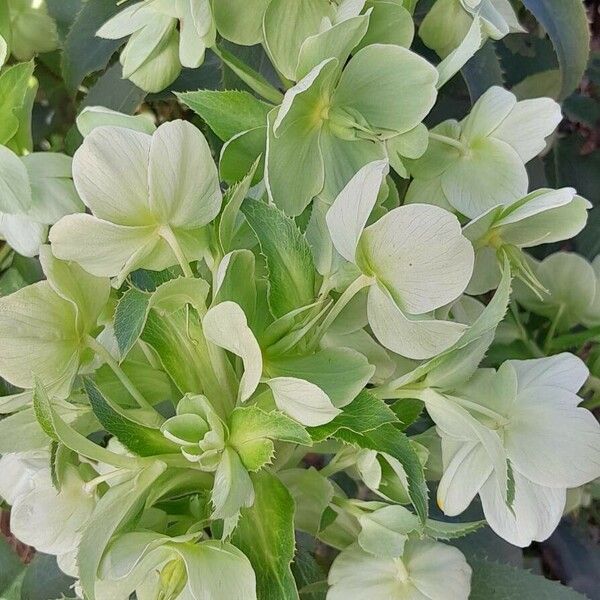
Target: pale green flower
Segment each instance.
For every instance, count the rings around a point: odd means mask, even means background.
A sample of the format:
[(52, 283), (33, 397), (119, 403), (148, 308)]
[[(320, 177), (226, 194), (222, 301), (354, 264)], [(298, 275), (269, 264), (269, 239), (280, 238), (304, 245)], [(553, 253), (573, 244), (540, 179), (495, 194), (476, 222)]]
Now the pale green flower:
[(407, 193), (406, 202), (426, 202), (452, 209), (470, 218), (477, 217), (495, 206), (511, 204), (527, 194), (528, 178), (524, 165), (544, 150), (547, 138), (554, 130), (562, 118), (560, 106), (550, 98), (517, 101), (515, 95), (499, 87), (492, 87), (476, 102), (468, 116), (460, 123), (454, 120), (445, 121), (431, 130), (428, 150), (419, 159), (406, 161), (409, 171), (414, 178)]
[(60, 258), (77, 261), (84, 269), (97, 276), (116, 277), (119, 284), (130, 272), (139, 268), (162, 270), (177, 263), (190, 275), (189, 261), (201, 259), (206, 248), (206, 237), (203, 229), (219, 212), (222, 199), (216, 168), (206, 141), (198, 129), (183, 120), (162, 124), (153, 135), (119, 127), (96, 127), (85, 139), (73, 159), (73, 177), (77, 191), (92, 214), (72, 215), (65, 217), (52, 227), (50, 234), (54, 254)]
[(45, 0), (7, 0), (8, 8), (8, 15), (10, 20), (6, 34), (0, 29), (0, 33), (4, 36), (8, 51), (19, 61), (28, 61), (35, 55), (39, 53), (51, 52), (57, 48), (59, 44), (58, 34), (55, 21), (49, 16)]
[(104, 555), (100, 568), (96, 594), (99, 599), (127, 600), (134, 591), (142, 592), (141, 597), (154, 598), (158, 597), (187, 599), (204, 598), (212, 600), (256, 600), (256, 578), (248, 558), (237, 548), (230, 543), (210, 540), (193, 543), (193, 539), (198, 538), (200, 534), (193, 534), (171, 537), (147, 530), (125, 532), (113, 541)]
[[(444, 403), (426, 404), (442, 439), (444, 471), (438, 490), (438, 504), (447, 515), (456, 515), (464, 511), (476, 494), (480, 495), (487, 522), (498, 535), (518, 546), (527, 547), (533, 540), (542, 541), (548, 537), (558, 524), (564, 510), (567, 488), (577, 487), (600, 476), (600, 427), (591, 412), (577, 406), (582, 401), (576, 394), (588, 376), (588, 370), (579, 358), (569, 354), (561, 354), (553, 357), (521, 361), (507, 361), (498, 370), (480, 369), (470, 381), (447, 398), (445, 405), (457, 405), (470, 413), (471, 417), (500, 442), (497, 458), (490, 454), (490, 446), (483, 443), (479, 433), (467, 419), (457, 418), (458, 413), (444, 408)], [(500, 487), (499, 476), (493, 463), (496, 459), (509, 462), (514, 483), (514, 499), (510, 509)]]
[(408, 205), (392, 210), (370, 226), (365, 226), (373, 208), (386, 170), (385, 162), (374, 162), (363, 167), (352, 179), (336, 199), (326, 216), (327, 223), (335, 249), (344, 258), (358, 267), (363, 275), (348, 288), (354, 294), (363, 287), (369, 286), (367, 309), (368, 321), (377, 339), (387, 348), (405, 357), (419, 359), (432, 357), (454, 344), (465, 331), (466, 326), (460, 323), (434, 319), (431, 313), (459, 297), (466, 287), (472, 273), (474, 257), (472, 245), (461, 233), (460, 225), (456, 217), (444, 209), (428, 205)]
[[(387, 157), (385, 140), (407, 134), (422, 126), (421, 122), (434, 104), (437, 94), (435, 85), (438, 77), (436, 69), (421, 57), (400, 46), (375, 44), (362, 49), (354, 55), (340, 74), (340, 65), (336, 59), (325, 60), (312, 69), (297, 85), (288, 90), (280, 107), (270, 114), (266, 154), (265, 180), (271, 200), (290, 215), (299, 215), (316, 195), (330, 204), (356, 172), (367, 163)], [(290, 177), (290, 165), (294, 165), (294, 176)]]
[(123, 66), (123, 76), (148, 92), (158, 92), (165, 88), (176, 79), (183, 67), (198, 68), (204, 60), (205, 49), (214, 45), (216, 34), (210, 0), (144, 0), (129, 6), (105, 23), (97, 32), (97, 36), (109, 39), (129, 38), (120, 56), (120, 61)]
[(444, 57), (459, 46), (465, 38), (474, 20), (479, 20), (482, 34), (495, 40), (501, 39), (510, 33), (520, 32), (524, 31), (519, 22), (509, 0), (437, 0), (424, 18), (419, 30), (419, 35), (425, 44), (436, 51), (440, 56)]
[[(51, 478), (49, 457), (47, 453), (42, 467), (40, 459), (30, 453), (19, 455), (5, 455), (0, 460), (0, 493), (6, 500), (11, 502), (10, 526), (13, 533), (20, 541), (35, 547), (38, 551), (56, 555), (60, 555), (73, 551), (78, 547), (82, 531), (93, 511), (97, 501), (96, 492), (86, 489), (86, 482), (81, 476), (77, 468), (70, 464), (66, 465), (62, 475), (60, 491), (56, 489)], [(15, 476), (22, 481), (21, 485), (15, 488)]]
[(219, 33), (223, 37), (237, 44), (250, 46), (261, 42), (263, 38), (263, 17), (270, 0), (221, 0), (212, 4), (215, 23)]
[(357, 543), (343, 550), (333, 563), (328, 578), (330, 588), (327, 594), (327, 600), (362, 600), (367, 597), (372, 600), (412, 600), (418, 598), (424, 600), (467, 600), (470, 592), (471, 569), (460, 551), (456, 548), (430, 540), (410, 539), (404, 546), (403, 554), (394, 558), (374, 556), (362, 550)]
[(42, 152), (19, 157), (7, 148), (0, 146), (0, 234), (17, 252), (26, 256), (36, 256), (40, 247), (46, 240), (49, 226), (66, 215), (83, 211), (84, 207), (75, 190), (71, 177), (71, 158), (58, 153)]
[(509, 205), (495, 207), (469, 223), (463, 229), (463, 234), (473, 243), (475, 250), (475, 267), (473, 277), (466, 291), (471, 294), (481, 294), (496, 288), (501, 278), (500, 265), (498, 253), (504, 250), (508, 253), (515, 273), (523, 272), (523, 280), (529, 271), (526, 257), (518, 249), (570, 239), (579, 233), (584, 227), (587, 221), (587, 212), (591, 205), (588, 201), (576, 195), (575, 189), (563, 188), (558, 190), (540, 189)]
[(598, 322), (598, 311), (597, 296), (599, 284), (598, 275), (598, 261), (595, 261), (593, 266), (583, 257), (574, 253), (564, 252), (556, 252), (540, 262), (527, 256), (528, 263), (536, 279), (541, 283), (542, 289), (535, 292), (519, 281), (515, 282), (514, 297), (522, 305), (529, 310), (554, 321), (557, 332), (564, 332), (579, 324), (587, 324), (592, 325)]
[(4, 342), (0, 347), (0, 376), (16, 386), (23, 388), (33, 388), (36, 376), (55, 398), (67, 398), (87, 347), (86, 337), (96, 329), (99, 315), (107, 303), (110, 289), (109, 280), (93, 277), (74, 264), (63, 263), (52, 256), (48, 246), (41, 248), (41, 260), (47, 279), (21, 289), (0, 299), (0, 336)]

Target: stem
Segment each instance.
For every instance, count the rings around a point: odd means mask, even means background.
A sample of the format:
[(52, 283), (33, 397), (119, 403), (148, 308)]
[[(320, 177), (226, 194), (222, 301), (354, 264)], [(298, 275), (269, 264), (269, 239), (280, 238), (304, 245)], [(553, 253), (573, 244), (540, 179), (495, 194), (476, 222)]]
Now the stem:
[(94, 338), (88, 335), (86, 338), (86, 345), (107, 363), (124, 386), (141, 408), (154, 410), (151, 404), (145, 399), (117, 362), (103, 346)]
[(533, 340), (530, 339), (526, 329), (521, 320), (518, 312), (518, 308), (515, 303), (511, 301), (510, 304), (510, 310), (514, 321), (519, 331), (521, 341), (522, 341), (534, 357), (538, 358), (545, 357), (546, 355)]
[(551, 346), (551, 343), (555, 335), (557, 327), (564, 312), (565, 306), (564, 304), (560, 304), (559, 308), (551, 323), (551, 324), (545, 339), (543, 348), (545, 353), (548, 354)]
[(373, 283), (373, 278), (365, 275), (360, 275), (354, 282), (350, 284), (337, 300), (324, 320), (318, 328), (310, 345), (311, 349), (315, 348), (327, 330), (332, 324), (346, 306), (359, 291)]
[(195, 277), (189, 265), (189, 263), (178, 241), (169, 225), (163, 225), (159, 230), (159, 234), (166, 242), (170, 246), (182, 269), (185, 277), (191, 278)]
[(444, 135), (434, 133), (430, 132), (429, 135), (430, 139), (440, 142), (453, 147), (461, 151), (461, 153), (465, 153), (466, 149), (464, 145), (459, 141)]

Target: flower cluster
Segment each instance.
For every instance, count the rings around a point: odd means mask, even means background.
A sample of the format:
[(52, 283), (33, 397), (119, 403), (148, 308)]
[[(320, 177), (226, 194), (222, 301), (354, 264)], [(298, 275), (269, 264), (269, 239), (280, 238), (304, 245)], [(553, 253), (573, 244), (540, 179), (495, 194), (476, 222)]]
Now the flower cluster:
[[(290, 565), (296, 560), (295, 532), (317, 539), (337, 552), (327, 575), (327, 600), (467, 600), (473, 567), (452, 541), (488, 524), (497, 535), (519, 547), (548, 538), (565, 510), (567, 492), (600, 477), (600, 426), (577, 394), (590, 376), (587, 366), (576, 355), (552, 350), (556, 334), (600, 324), (598, 264), (564, 252), (536, 262), (524, 249), (571, 238), (584, 228), (590, 204), (572, 188), (530, 190), (525, 165), (544, 150), (561, 117), (560, 106), (549, 98), (522, 100), (499, 86), (487, 90), (464, 119), (424, 125), (442, 86), (489, 37), (497, 40), (520, 27), (508, 0), (438, 0), (420, 26), (420, 38), (444, 59), (436, 67), (409, 48), (415, 34), (411, 3), (397, 0), (177, 0), (146, 0), (128, 5), (98, 29), (100, 38), (127, 40), (119, 55), (124, 77), (150, 93), (165, 89), (184, 68), (198, 68), (209, 48), (255, 92), (199, 90), (179, 95), (208, 125), (202, 131), (189, 120), (155, 120), (88, 105), (76, 119), (82, 141), (73, 155), (31, 151), (26, 110), (32, 71), (15, 64), (0, 73), (0, 87), (14, 85), (6, 123), (0, 124), (0, 233), (17, 254), (39, 257), (43, 278), (0, 297), (0, 377), (17, 390), (0, 398), (0, 495), (11, 507), (10, 527), (17, 539), (57, 558), (60, 568), (76, 580), (74, 590), (86, 600), (125, 600), (129, 598), (240, 600), (300, 597)], [(543, 348), (527, 337), (533, 358), (502, 361), (497, 369), (479, 366), (496, 336), (525, 336), (516, 303), (549, 322)], [(216, 44), (221, 37), (240, 46), (261, 44), (281, 82), (275, 86)], [(11, 1), (11, 51), (17, 59), (48, 48), (23, 33), (21, 2)], [(480, 503), (484, 520), (454, 522), (431, 517), (426, 480), (436, 481), (438, 507), (451, 518)], [(471, 31), (478, 33), (477, 46), (469, 52)]]

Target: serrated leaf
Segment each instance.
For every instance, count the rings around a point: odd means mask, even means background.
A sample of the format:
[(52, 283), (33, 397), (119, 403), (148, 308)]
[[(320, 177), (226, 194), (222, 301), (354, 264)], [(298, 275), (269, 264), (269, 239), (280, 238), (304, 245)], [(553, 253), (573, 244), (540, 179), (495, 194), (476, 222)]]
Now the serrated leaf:
[(148, 294), (135, 288), (130, 288), (121, 298), (116, 308), (114, 320), (114, 331), (121, 357), (125, 357), (141, 335), (151, 308), (161, 308), (168, 312), (173, 312), (188, 304), (201, 311), (205, 309), (205, 301), (209, 291), (208, 284), (201, 279), (179, 278), (170, 280), (157, 287), (153, 294)]
[(43, 386), (37, 381), (33, 395), (33, 407), (39, 424), (50, 439), (61, 443), (68, 448), (90, 459), (123, 468), (138, 468), (138, 460), (131, 457), (114, 453), (96, 444), (75, 430), (62, 419), (55, 410)]
[(104, 552), (113, 535), (126, 526), (139, 513), (152, 486), (167, 467), (164, 463), (157, 461), (132, 474), (131, 478), (110, 488), (99, 501), (92, 515), (83, 532), (78, 551), (77, 560), (81, 584), (88, 600), (95, 600), (95, 586), (97, 579), (97, 572)]
[(476, 531), (486, 525), (486, 521), (484, 520), (473, 522), (457, 523), (440, 521), (428, 520), (424, 527), (424, 531), (427, 535), (436, 539), (445, 540), (449, 540), (463, 537), (471, 533)]
[(212, 90), (199, 90), (194, 92), (188, 92), (177, 94), (178, 98), (202, 118), (222, 141), (227, 141), (235, 135), (247, 130), (266, 125), (268, 112), (272, 109), (272, 105), (257, 99), (251, 94), (245, 91), (231, 90), (218, 91)]
[(81, 105), (80, 109), (87, 106), (101, 106), (127, 114), (133, 114), (146, 96), (146, 92), (127, 79), (123, 79), (123, 72), (121, 64), (117, 62), (107, 69), (95, 82), (90, 88), (88, 93)]
[(298, 600), (298, 593), (290, 567), (294, 554), (295, 541), (294, 534), (294, 502), (287, 489), (275, 475), (263, 470), (251, 476), (256, 498), (252, 507), (242, 509), (240, 520), (232, 538), (232, 543), (240, 549), (249, 559), (255, 571), (257, 580), (257, 600)]
[(234, 410), (229, 421), (230, 436), (228, 442), (238, 453), (245, 467), (249, 470), (256, 471), (271, 459), (273, 450), (272, 440), (276, 440), (308, 446), (312, 445), (312, 440), (305, 428), (279, 411), (266, 412), (255, 405), (248, 407), (239, 407)]
[(104, 428), (118, 439), (128, 449), (140, 456), (152, 456), (180, 452), (180, 447), (165, 438), (159, 429), (148, 427), (128, 418), (124, 411), (117, 411), (109, 402), (92, 381), (86, 378), (83, 383), (94, 413)]
[(392, 424), (385, 424), (376, 429), (361, 434), (345, 429), (338, 431), (333, 437), (350, 444), (388, 454), (395, 458), (403, 465), (408, 481), (408, 493), (414, 507), (422, 522), (426, 520), (428, 512), (428, 492), (423, 469), (418, 456), (408, 437)]
[(242, 206), (242, 211), (258, 239), (262, 253), (266, 258), (269, 286), (268, 292), (269, 306), (273, 315), (278, 318), (294, 310), (310, 304), (314, 301), (315, 269), (311, 250), (305, 238), (294, 221), (277, 208), (259, 201), (245, 201)]
[(390, 408), (394, 413), (401, 423), (401, 429), (405, 430), (419, 418), (424, 408), (424, 404), (421, 400), (406, 398), (408, 399), (400, 399), (393, 403)]
[(123, 44), (123, 40), (110, 40), (96, 37), (96, 33), (100, 27), (114, 15), (124, 9), (123, 3), (118, 5), (114, 0), (88, 0), (83, 5), (65, 39), (63, 51), (62, 71), (65, 84), (73, 94), (81, 84), (86, 76), (94, 72), (105, 68), (114, 52)]
[[(75, 580), (62, 572), (57, 563), (56, 557), (51, 555), (41, 553), (37, 553), (27, 568), (22, 582), (20, 600), (40, 600), (76, 598), (77, 596), (74, 586)], [(8, 598), (1, 597), (5, 600), (11, 600)]]
[(398, 423), (398, 419), (392, 410), (387, 406), (385, 402), (377, 398), (365, 389), (351, 403), (343, 408), (342, 413), (337, 416), (330, 422), (320, 426), (306, 428), (314, 442), (320, 442), (332, 436), (341, 430), (346, 430), (361, 434), (378, 428), (385, 424)]
[(473, 569), (470, 600), (503, 600), (515, 598), (522, 600), (584, 600), (585, 597), (571, 589), (524, 570), (518, 569), (508, 565), (496, 563), (484, 560), (471, 560), (470, 563)]
[(560, 67), (562, 82), (559, 100), (565, 99), (578, 86), (585, 72), (589, 54), (590, 34), (586, 10), (584, 4), (581, 0), (523, 0), (523, 4), (536, 18), (546, 31), (554, 46)]

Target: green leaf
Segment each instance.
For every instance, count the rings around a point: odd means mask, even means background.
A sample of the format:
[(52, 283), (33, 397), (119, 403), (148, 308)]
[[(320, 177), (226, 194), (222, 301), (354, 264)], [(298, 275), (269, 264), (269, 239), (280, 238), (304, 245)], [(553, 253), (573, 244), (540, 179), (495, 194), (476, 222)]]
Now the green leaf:
[(586, 11), (584, 4), (581, 0), (523, 0), (523, 4), (536, 18), (546, 31), (553, 44), (557, 55), (562, 77), (562, 84), (559, 99), (564, 99), (578, 86), (585, 72), (589, 55), (590, 33)]
[(284, 357), (271, 359), (265, 366), (270, 377), (297, 377), (308, 381), (320, 387), (330, 398), (334, 406), (341, 407), (348, 405), (360, 392), (370, 380), (375, 370), (363, 355), (356, 351), (346, 348), (327, 348), (312, 355)]
[(139, 338), (143, 330), (151, 308), (158, 308), (167, 312), (175, 312), (188, 304), (192, 306), (202, 313), (205, 309), (205, 302), (209, 289), (208, 284), (201, 279), (182, 278), (172, 279), (160, 285), (152, 295), (142, 292), (135, 288), (129, 289), (121, 298), (116, 308), (114, 320), (114, 330), (121, 357), (125, 357)]
[(343, 429), (354, 433), (363, 434), (387, 424), (398, 423), (398, 419), (392, 410), (387, 406), (385, 402), (377, 398), (365, 389), (348, 405), (343, 408), (343, 412), (337, 416), (330, 422), (320, 426), (307, 428), (314, 442), (320, 442), (334, 435)]
[(245, 313), (249, 323), (253, 322), (256, 304), (255, 256), (250, 250), (241, 249), (233, 251), (225, 256), (219, 267), (218, 288), (213, 291), (213, 298), (212, 305), (215, 306), (223, 302), (230, 301), (239, 305)]
[(135, 288), (130, 288), (120, 299), (115, 312), (114, 323), (114, 331), (121, 357), (125, 357), (131, 349), (138, 339), (142, 332), (146, 321), (150, 303), (150, 294), (142, 292)]
[(482, 47), (466, 64), (461, 71), (468, 88), (470, 97), (473, 104), (491, 87), (496, 85), (503, 86), (504, 84), (501, 64), (498, 56), (496, 53), (495, 42), (489, 39)]
[(294, 221), (274, 206), (270, 206), (260, 201), (246, 201), (242, 206), (242, 210), (250, 226), (258, 238), (262, 254), (265, 256), (269, 275), (269, 288), (268, 293), (269, 305), (272, 313), (277, 319), (296, 309), (312, 303), (314, 299), (315, 277), (315, 268), (309, 245)]
[(418, 419), (422, 412), (425, 404), (420, 400), (407, 398), (398, 400), (391, 405), (391, 409), (402, 424), (401, 430), (405, 430)]
[(476, 531), (486, 525), (486, 521), (484, 520), (473, 522), (458, 523), (429, 520), (425, 523), (424, 531), (427, 535), (436, 539), (449, 540), (463, 537), (471, 533)]
[(388, 454), (397, 459), (402, 465), (406, 473), (408, 484), (408, 493), (415, 510), (424, 523), (428, 513), (428, 492), (423, 469), (418, 456), (408, 437), (392, 424), (385, 424), (376, 429), (360, 434), (344, 429), (337, 432), (334, 436), (343, 441), (364, 448), (374, 450)]
[(199, 91), (177, 94), (178, 98), (200, 116), (222, 141), (227, 141), (235, 135), (247, 130), (266, 125), (268, 112), (273, 108), (273, 106), (256, 98), (248, 92), (235, 90), (216, 91), (212, 90), (199, 90)]
[(283, 94), (269, 83), (266, 78), (249, 66), (223, 47), (214, 46), (212, 50), (240, 79), (254, 91), (267, 100), (275, 104), (279, 104), (283, 99)]
[(276, 440), (308, 446), (312, 446), (312, 440), (305, 428), (279, 411), (266, 412), (257, 406), (235, 408), (231, 416), (229, 424), (230, 434), (228, 443), (235, 448), (246, 468), (252, 471), (256, 471), (272, 458), (274, 447), (271, 440)]
[(127, 114), (133, 114), (137, 108), (142, 102), (146, 96), (146, 92), (122, 76), (122, 67), (120, 63), (116, 62), (107, 69), (96, 81), (90, 88), (88, 93), (82, 103), (80, 108), (88, 106), (101, 106)]
[(257, 576), (257, 600), (294, 600), (299, 598), (295, 582), (290, 567), (294, 554), (295, 541), (294, 534), (294, 502), (287, 489), (275, 475), (263, 470), (251, 476), (256, 496), (253, 506), (242, 510), (240, 520), (231, 540), (249, 559)]
[(0, 597), (3, 600), (20, 600), (20, 590), (26, 567), (19, 557), (14, 551), (4, 536), (0, 534)]
[(63, 51), (62, 71), (65, 83), (70, 92), (74, 93), (88, 74), (105, 68), (114, 52), (123, 44), (123, 40), (109, 40), (96, 37), (96, 33), (100, 27), (114, 15), (124, 9), (123, 3), (119, 5), (113, 0), (88, 0), (83, 5), (65, 39)]
[(44, 387), (37, 381), (33, 396), (33, 409), (41, 427), (51, 440), (58, 441), (68, 448), (90, 459), (124, 468), (139, 468), (138, 459), (114, 453), (96, 444), (75, 430), (62, 419), (54, 409)]
[(179, 454), (180, 447), (166, 439), (158, 429), (145, 426), (129, 418), (124, 411), (118, 410), (104, 397), (102, 393), (90, 379), (86, 378), (83, 383), (94, 413), (104, 428), (118, 439), (128, 449), (140, 456), (150, 456), (173, 453)]
[(519, 600), (584, 600), (584, 596), (556, 582), (551, 581), (524, 570), (518, 569), (508, 565), (491, 562), (484, 560), (471, 560), (470, 563), (473, 569), (473, 573), (470, 600), (505, 600), (511, 598), (519, 598)]
[(299, 544), (296, 553), (292, 567), (292, 571), (298, 587), (301, 600), (325, 600), (328, 587), (325, 574), (323, 570), (309, 551), (304, 546)]
[(155, 481), (166, 470), (166, 465), (159, 461), (155, 461), (132, 475), (131, 479), (109, 488), (105, 495), (100, 499), (82, 535), (77, 557), (81, 584), (88, 600), (95, 600), (95, 586), (98, 568), (105, 550), (112, 537), (120, 530), (126, 527), (138, 514), (142, 508), (146, 497)]
[(24, 150), (31, 150), (31, 106), (38, 86), (32, 78), (34, 69), (34, 61), (29, 62), (19, 63), (4, 69), (0, 76), (0, 113), (3, 117), (0, 121), (0, 144), (7, 146), (18, 154), (22, 154)]
[(57, 561), (55, 556), (40, 553), (36, 553), (32, 561), (27, 568), (23, 580), (21, 590), (20, 600), (47, 600), (59, 598), (76, 598), (76, 593), (72, 586), (76, 581), (62, 572), (58, 566)]

